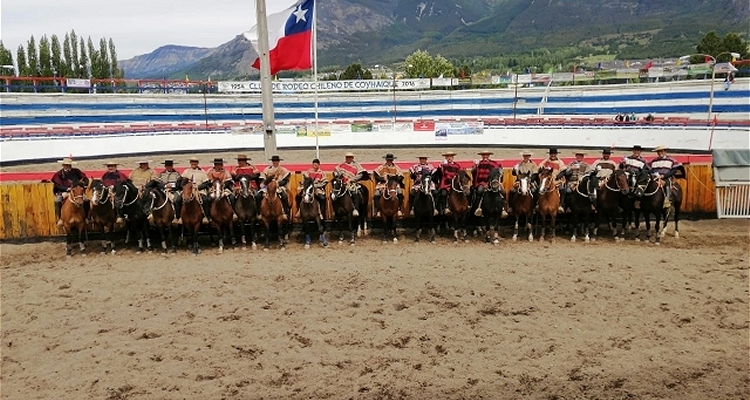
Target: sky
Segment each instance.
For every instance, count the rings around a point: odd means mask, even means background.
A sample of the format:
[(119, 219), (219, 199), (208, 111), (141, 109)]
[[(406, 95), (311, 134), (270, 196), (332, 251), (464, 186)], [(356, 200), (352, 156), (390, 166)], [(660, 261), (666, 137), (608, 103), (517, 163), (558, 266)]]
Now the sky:
[[(27, 40), (33, 35), (37, 43), (44, 34), (50, 37), (54, 34), (62, 41), (66, 32), (74, 30), (79, 37), (91, 38), (97, 46), (100, 38), (113, 39), (119, 61), (151, 52), (164, 45), (170, 44), (201, 47), (215, 47), (231, 40), (236, 36), (250, 29), (256, 22), (256, 0), (184, 0), (176, 1), (154, 0), (130, 0), (116, 3), (111, 1), (79, 0), (3, 0), (0, 4), (0, 37), (4, 46), (13, 53), (14, 59), (19, 45), (26, 47)], [(266, 0), (267, 13), (279, 12), (293, 4), (295, 0)]]

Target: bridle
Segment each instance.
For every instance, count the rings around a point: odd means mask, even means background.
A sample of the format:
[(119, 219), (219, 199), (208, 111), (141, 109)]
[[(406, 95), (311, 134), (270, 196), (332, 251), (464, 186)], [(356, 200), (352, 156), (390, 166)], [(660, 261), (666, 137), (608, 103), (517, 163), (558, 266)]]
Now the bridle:
[(164, 202), (159, 206), (154, 208), (154, 204), (156, 200), (156, 195), (153, 191), (158, 189), (152, 189), (150, 193), (151, 198), (152, 198), (150, 207), (152, 211), (156, 211), (160, 210), (166, 206), (169, 200), (168, 196), (164, 195)]
[(382, 197), (385, 200), (390, 200), (394, 199), (397, 192), (396, 185), (397, 187), (398, 183), (395, 179), (389, 179), (387, 183), (383, 192)]
[[(92, 198), (91, 203), (94, 205), (101, 205), (105, 204), (109, 202), (114, 210), (115, 206), (115, 194), (112, 188), (105, 187), (104, 184), (92, 189)], [(103, 194), (106, 188), (107, 191), (106, 198)]]
[(124, 192), (122, 200), (122, 204), (121, 208), (129, 206), (133, 204), (137, 201), (139, 197), (138, 197), (137, 193), (133, 200), (127, 203), (125, 203), (129, 190), (129, 186), (130, 185), (124, 184)]
[(468, 185), (468, 182), (467, 184), (463, 184), (463, 183), (459, 181), (459, 175), (457, 174), (451, 181), (451, 189), (456, 192), (461, 193), (465, 195), (467, 190), (465, 189)]
[(496, 193), (500, 191), (501, 185), (500, 179), (501, 175), (502, 174), (496, 173), (497, 176), (491, 179), (488, 183), (487, 190)]

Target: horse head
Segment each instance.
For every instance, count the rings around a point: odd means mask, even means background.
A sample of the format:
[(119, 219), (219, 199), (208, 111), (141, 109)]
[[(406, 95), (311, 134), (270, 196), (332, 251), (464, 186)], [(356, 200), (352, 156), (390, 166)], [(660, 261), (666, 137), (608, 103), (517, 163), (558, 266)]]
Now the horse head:
[(528, 171), (524, 173), (523, 173), (519, 176), (518, 177), (518, 182), (520, 193), (525, 196), (527, 196), (531, 194), (530, 182), (530, 177), (531, 173), (532, 172)]
[(332, 176), (331, 183), (331, 190), (332, 188), (331, 197), (334, 200), (343, 197), (347, 192), (346, 187), (343, 181), (343, 175), (341, 172), (335, 171)]
[(97, 205), (105, 202), (110, 196), (105, 196), (104, 192), (105, 188), (103, 184), (100, 179), (93, 179), (91, 183), (92, 194), (91, 203), (93, 205)]
[(539, 194), (543, 195), (548, 192), (553, 191), (555, 187), (555, 180), (552, 173), (552, 169), (547, 167), (543, 167), (539, 173), (539, 178), (540, 182), (539, 189)]
[(68, 199), (70, 201), (78, 207), (82, 207), (84, 203), (84, 195), (86, 190), (85, 186), (78, 184), (74, 184), (70, 189)]
[(497, 192), (501, 189), (502, 185), (502, 170), (499, 168), (493, 168), (490, 172), (488, 179), (488, 190), (493, 192)]
[(219, 179), (214, 179), (211, 183), (211, 189), (210, 194), (213, 199), (218, 199), (222, 197), (223, 195), (223, 182)]
[(599, 183), (597, 177), (597, 171), (593, 170), (586, 174), (582, 183), (586, 184), (587, 193), (589, 198), (592, 203), (595, 203), (597, 198), (597, 192), (599, 187)]
[(611, 179), (613, 179), (616, 185), (616, 188), (624, 195), (630, 193), (630, 186), (628, 182), (628, 178), (627, 173), (623, 170), (617, 170), (611, 175)]
[(314, 197), (314, 180), (309, 177), (305, 177), (303, 183), (303, 192), (302, 201), (307, 204), (313, 203)]
[(249, 180), (247, 175), (241, 175), (238, 180), (240, 184), (239, 190), (240, 194), (243, 198), (247, 198), (250, 194), (249, 186)]
[(125, 181), (119, 182), (115, 185), (115, 204), (118, 209), (128, 206), (134, 203), (139, 197), (138, 190), (129, 178)]
[(421, 179), (420, 192), (424, 194), (428, 194), (430, 193), (430, 189), (432, 182), (432, 175), (428, 172), (424, 171), (421, 175)]
[(271, 179), (266, 185), (266, 197), (269, 199), (274, 199), (278, 196), (277, 195), (278, 184), (275, 179)]
[(462, 193), (466, 196), (469, 196), (470, 194), (471, 179), (465, 170), (459, 170), (452, 180), (451, 183), (452, 190), (456, 192)]

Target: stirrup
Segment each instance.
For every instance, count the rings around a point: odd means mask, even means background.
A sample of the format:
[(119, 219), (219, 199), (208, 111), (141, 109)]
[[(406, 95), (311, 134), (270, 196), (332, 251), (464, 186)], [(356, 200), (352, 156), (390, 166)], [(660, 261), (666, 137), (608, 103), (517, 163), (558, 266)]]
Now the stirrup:
[(433, 216), (437, 216), (439, 215), (439, 211), (437, 209), (433, 209)]
[(559, 212), (557, 213), (564, 213), (565, 211), (562, 206), (559, 206), (557, 211)]
[(509, 213), (504, 210), (502, 210), (501, 213), (501, 218), (507, 218)]
[(284, 212), (281, 216), (281, 219), (284, 221), (288, 221), (288, 219), (289, 219), (287, 214), (285, 213)]
[(482, 217), (483, 215), (482, 210), (481, 208), (477, 208), (474, 213), (474, 215), (478, 217)]
[(381, 215), (380, 211), (377, 211), (375, 217), (377, 218), (381, 217)]
[(182, 224), (182, 220), (181, 218), (177, 219), (176, 219), (177, 218), (173, 219), (172, 224), (174, 225), (178, 225)]
[(207, 217), (203, 217), (202, 220), (202, 224), (209, 224), (209, 219)]
[(512, 207), (508, 207), (507, 212), (508, 213), (512, 213), (513, 211)]
[(352, 212), (352, 216), (354, 217), (358, 217), (359, 215), (359, 213), (357, 209), (354, 209)]
[(400, 210), (398, 210), (396, 216), (398, 217), (402, 217), (403, 215), (402, 211)]
[(116, 221), (114, 222), (117, 224), (122, 224), (124, 221), (122, 217), (117, 217)]
[(153, 222), (153, 218), (154, 219), (152, 214), (149, 214), (147, 218), (147, 219), (149, 222)]
[(445, 214), (443, 215), (450, 215), (452, 214), (449, 208), (445, 208), (443, 213)]
[(58, 219), (56, 223), (56, 224), (58, 227), (62, 227), (63, 226), (63, 222), (62, 219)]
[(409, 214), (410, 216), (414, 216), (415, 214), (413, 209), (411, 210), (410, 210)]

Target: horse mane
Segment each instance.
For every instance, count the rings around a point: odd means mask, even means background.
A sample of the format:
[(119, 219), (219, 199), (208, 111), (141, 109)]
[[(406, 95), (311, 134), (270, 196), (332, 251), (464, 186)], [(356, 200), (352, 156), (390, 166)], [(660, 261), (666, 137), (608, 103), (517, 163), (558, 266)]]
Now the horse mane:
[(153, 179), (144, 185), (144, 189), (148, 191), (155, 189), (165, 190), (164, 185), (163, 183), (155, 179)]

